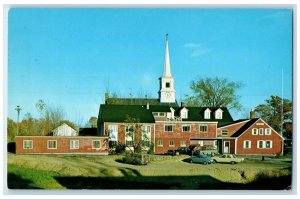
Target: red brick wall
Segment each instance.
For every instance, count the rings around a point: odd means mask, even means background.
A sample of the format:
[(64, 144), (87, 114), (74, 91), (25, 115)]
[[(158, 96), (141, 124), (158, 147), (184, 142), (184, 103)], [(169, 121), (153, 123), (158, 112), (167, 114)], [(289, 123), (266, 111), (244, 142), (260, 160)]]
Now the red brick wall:
[[(171, 149), (175, 150), (179, 148), (180, 147), (180, 143), (182, 140), (186, 141), (186, 145), (187, 147), (191, 144), (190, 142), (190, 138), (215, 138), (216, 136), (216, 123), (211, 124), (207, 124), (208, 126), (208, 131), (206, 132), (200, 132), (200, 124), (188, 124), (192, 127), (190, 132), (183, 132), (182, 127), (182, 126), (187, 124), (188, 123), (156, 123), (155, 128), (155, 141), (156, 139), (155, 148), (155, 153), (158, 154), (162, 154), (167, 152), (167, 150), (171, 150)], [(169, 125), (167, 124), (172, 124), (173, 126), (173, 131), (171, 132), (165, 132), (165, 125)], [(175, 146), (169, 146), (169, 143), (171, 140), (175, 142)], [(158, 141), (162, 139), (163, 145), (164, 146), (158, 146)], [(211, 141), (205, 141), (205, 143), (211, 142), (212, 143)]]
[[(81, 136), (67, 137), (45, 136), (17, 136), (16, 139), (16, 153), (20, 153), (25, 154), (27, 153), (32, 154), (74, 154), (78, 153), (79, 154), (83, 153), (90, 154), (108, 154), (108, 146), (107, 137), (98, 137), (94, 136), (94, 137)], [(23, 141), (26, 140), (32, 140), (33, 149), (24, 149), (23, 146)], [(70, 149), (70, 140), (79, 140), (79, 149)], [(57, 149), (48, 149), (48, 140), (56, 140), (57, 145)], [(101, 145), (101, 149), (92, 149), (92, 141), (94, 140), (100, 140)]]
[[(217, 129), (218, 137), (229, 137), (231, 136), (246, 123), (249, 120), (242, 122), (241, 122), (234, 124), (222, 127), (221, 127)], [(228, 134), (229, 132), (228, 136), (222, 136), (222, 130), (228, 130)]]
[[(252, 155), (261, 154), (266, 154), (270, 155), (277, 154), (282, 154), (283, 150), (283, 140), (281, 136), (276, 133), (272, 128), (271, 131), (271, 135), (252, 135), (252, 129), (255, 128), (259, 129), (260, 128), (269, 128), (269, 127), (263, 120), (259, 119), (254, 125), (243, 133), (237, 140), (237, 154), (254, 154)], [(265, 148), (263, 149), (257, 148), (257, 141), (260, 140), (270, 140), (274, 143), (272, 143), (272, 148)], [(244, 148), (243, 144), (245, 140), (250, 140), (251, 142), (251, 148), (249, 149), (244, 149)], [(262, 125), (257, 125), (260, 124)]]

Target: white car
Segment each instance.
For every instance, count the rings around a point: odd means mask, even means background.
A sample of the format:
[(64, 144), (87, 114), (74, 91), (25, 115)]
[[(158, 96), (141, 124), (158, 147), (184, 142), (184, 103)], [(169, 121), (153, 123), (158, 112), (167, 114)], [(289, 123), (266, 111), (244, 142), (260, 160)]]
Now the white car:
[(239, 163), (244, 161), (244, 158), (239, 158), (234, 155), (230, 154), (225, 154), (219, 157), (213, 157), (214, 164), (215, 163), (229, 163), (234, 164)]

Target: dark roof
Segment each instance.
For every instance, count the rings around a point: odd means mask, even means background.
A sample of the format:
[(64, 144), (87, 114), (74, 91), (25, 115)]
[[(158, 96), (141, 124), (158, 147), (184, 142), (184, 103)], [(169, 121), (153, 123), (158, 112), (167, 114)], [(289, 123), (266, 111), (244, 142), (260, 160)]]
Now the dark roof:
[(223, 123), (222, 125), (218, 125), (218, 127), (222, 127), (230, 125), (235, 124), (249, 120), (250, 119), (238, 119), (240, 120), (236, 120), (230, 123)]
[(152, 113), (143, 106), (141, 105), (113, 105), (101, 104), (100, 107), (99, 113), (99, 117), (100, 121), (105, 122), (123, 122), (126, 120), (126, 116), (128, 115), (132, 118), (139, 118), (140, 122), (143, 123), (155, 123)]
[[(139, 118), (141, 123), (155, 123), (154, 116), (153, 118), (152, 112), (170, 112), (170, 106), (154, 105), (150, 105), (148, 110), (146, 109), (146, 105), (113, 105), (103, 104), (100, 105), (99, 116), (100, 122), (124, 122), (126, 119), (126, 115), (135, 118)], [(220, 107), (221, 110), (223, 110), (223, 119), (216, 119), (212, 112), (210, 119), (204, 119), (204, 111), (208, 108), (206, 107), (186, 107), (188, 110), (188, 119), (182, 119), (182, 121), (201, 121), (218, 122), (218, 126), (234, 122), (227, 108), (225, 107)], [(175, 111), (175, 116), (179, 116), (180, 110), (184, 107), (172, 107)], [(215, 111), (220, 108), (212, 107), (208, 107), (213, 113)]]
[(80, 128), (79, 131), (79, 136), (97, 136), (97, 128)]
[(237, 131), (230, 137), (238, 137), (251, 126), (260, 118), (253, 118), (255, 119), (251, 119), (246, 123)]
[(105, 103), (107, 104), (122, 105), (147, 105), (145, 104), (149, 103), (149, 105), (154, 105), (171, 106), (178, 107), (178, 106), (177, 102), (171, 103), (161, 103), (159, 99), (149, 98), (150, 99), (146, 98), (108, 98)]

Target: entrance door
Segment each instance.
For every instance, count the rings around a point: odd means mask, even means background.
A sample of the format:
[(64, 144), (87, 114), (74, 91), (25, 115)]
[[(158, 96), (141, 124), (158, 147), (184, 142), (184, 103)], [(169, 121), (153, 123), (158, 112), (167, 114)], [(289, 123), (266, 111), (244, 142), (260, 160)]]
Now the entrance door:
[(230, 142), (228, 141), (224, 141), (224, 153), (230, 153)]

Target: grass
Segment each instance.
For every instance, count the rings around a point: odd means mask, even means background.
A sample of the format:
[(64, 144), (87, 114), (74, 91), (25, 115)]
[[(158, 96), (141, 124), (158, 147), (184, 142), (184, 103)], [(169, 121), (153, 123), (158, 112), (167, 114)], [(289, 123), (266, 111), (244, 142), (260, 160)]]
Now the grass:
[[(152, 161), (149, 165), (143, 166), (139, 166), (120, 163), (117, 160), (122, 158), (122, 156), (73, 156), (51, 155), (22, 155), (8, 154), (8, 187), (14, 189), (26, 189), (30, 188), (37, 189), (262, 189), (283, 189), (291, 184), (291, 162), (266, 160), (264, 161), (248, 160), (244, 163), (234, 165), (228, 164), (216, 164), (210, 165), (192, 164), (182, 161), (189, 156), (153, 156)], [(265, 187), (268, 185), (272, 185), (272, 187)]]

